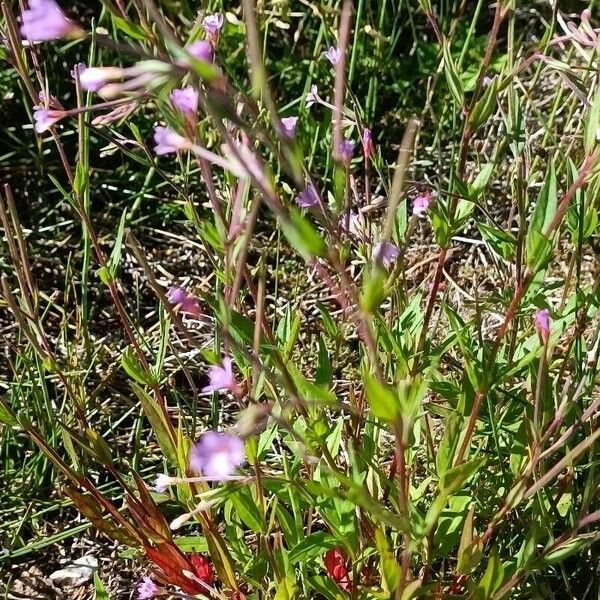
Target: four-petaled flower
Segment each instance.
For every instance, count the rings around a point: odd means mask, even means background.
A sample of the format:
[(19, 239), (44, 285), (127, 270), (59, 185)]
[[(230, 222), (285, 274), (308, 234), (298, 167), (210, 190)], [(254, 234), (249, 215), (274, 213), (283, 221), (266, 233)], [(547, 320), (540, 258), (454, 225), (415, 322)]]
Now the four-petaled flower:
[(346, 558), (341, 548), (330, 548), (325, 554), (324, 559), (325, 567), (330, 578), (340, 586), (343, 590), (350, 591), (352, 588), (352, 582), (350, 581), (348, 569), (346, 565)]
[(399, 248), (394, 243), (387, 241), (378, 243), (374, 249), (374, 255), (376, 259), (380, 261), (387, 270), (391, 265), (397, 258), (400, 252)]
[(544, 341), (548, 339), (550, 332), (551, 326), (550, 311), (547, 309), (543, 309), (536, 311), (534, 318), (535, 320), (535, 325), (538, 332)]
[(197, 90), (193, 86), (188, 86), (181, 89), (175, 89), (170, 93), (170, 98), (172, 105), (187, 116), (195, 116), (197, 111), (199, 95)]
[(66, 112), (61, 110), (55, 110), (37, 106), (35, 106), (33, 116), (35, 123), (34, 127), (36, 132), (39, 134), (45, 132), (57, 122), (66, 116)]
[(155, 126), (154, 140), (156, 144), (154, 150), (157, 155), (162, 155), (190, 149), (191, 143), (185, 138), (168, 127), (166, 126)]
[(68, 37), (80, 31), (75, 23), (68, 18), (54, 0), (28, 0), (29, 9), (23, 11), (21, 17), (21, 35), (30, 42), (37, 42), (46, 41)]
[(281, 118), (282, 129), (283, 127), (283, 132), (285, 136), (291, 138), (294, 136), (297, 125), (299, 118), (296, 116), (292, 116), (288, 117)]
[(217, 37), (224, 24), (224, 19), (222, 13), (216, 13), (211, 15), (207, 15), (202, 21), (202, 25), (207, 34), (213, 39)]
[(192, 316), (198, 319), (202, 314), (198, 301), (194, 296), (181, 287), (173, 286), (168, 289), (167, 296), (168, 301), (181, 312)]
[(173, 478), (165, 474), (159, 474), (156, 478), (155, 483), (152, 489), (158, 493), (164, 493), (168, 487), (174, 483)]
[(296, 199), (297, 204), (302, 208), (310, 208), (319, 205), (321, 201), (318, 192), (313, 184), (309, 184), (302, 192), (300, 192)]
[(157, 586), (148, 576), (144, 576), (142, 580), (137, 587), (138, 600), (149, 600), (154, 598), (158, 595), (162, 593), (162, 589)]
[(216, 581), (216, 574), (212, 562), (205, 556), (198, 554), (193, 554), (191, 558), (191, 563), (194, 569), (196, 575), (200, 580), (208, 585), (213, 585)]
[(214, 365), (209, 368), (208, 376), (209, 378), (209, 384), (202, 389), (203, 393), (207, 393), (215, 391), (224, 390), (235, 391), (237, 386), (233, 373), (232, 360), (229, 356), (223, 359), (222, 365)]
[(306, 107), (309, 108), (314, 104), (319, 102), (320, 99), (318, 95), (318, 89), (317, 85), (313, 84), (311, 87), (309, 92), (306, 97)]
[(335, 68), (338, 65), (342, 57), (342, 50), (336, 47), (332, 46), (326, 50), (323, 54)]
[(245, 454), (244, 443), (240, 438), (228, 433), (211, 431), (204, 434), (198, 443), (193, 446), (190, 457), (190, 467), (193, 471), (200, 472), (205, 478), (220, 482), (225, 481), (233, 475), (237, 467), (243, 464), (245, 460)]
[(413, 215), (421, 216), (425, 214), (428, 208), (432, 201), (432, 197), (430, 193), (425, 193), (416, 197), (413, 202)]

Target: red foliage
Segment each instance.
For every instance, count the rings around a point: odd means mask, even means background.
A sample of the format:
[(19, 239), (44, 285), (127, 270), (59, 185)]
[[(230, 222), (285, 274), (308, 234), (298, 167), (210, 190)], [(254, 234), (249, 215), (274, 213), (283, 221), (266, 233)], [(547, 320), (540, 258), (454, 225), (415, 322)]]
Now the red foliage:
[(352, 582), (350, 581), (349, 572), (346, 565), (346, 558), (342, 549), (336, 547), (328, 550), (324, 557), (324, 561), (327, 572), (331, 579), (337, 583), (343, 590), (350, 591), (352, 588)]

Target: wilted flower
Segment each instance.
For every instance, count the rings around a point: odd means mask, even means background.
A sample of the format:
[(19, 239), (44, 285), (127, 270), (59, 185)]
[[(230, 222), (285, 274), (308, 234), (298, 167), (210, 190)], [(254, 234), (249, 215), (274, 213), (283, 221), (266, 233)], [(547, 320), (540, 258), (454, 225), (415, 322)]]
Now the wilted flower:
[(365, 158), (369, 159), (373, 156), (374, 148), (372, 138), (372, 134), (371, 129), (367, 128), (363, 129), (362, 137), (363, 151)]
[(229, 433), (212, 431), (204, 434), (198, 443), (193, 446), (190, 457), (190, 469), (200, 473), (208, 479), (219, 481), (226, 481), (245, 460), (245, 452), (243, 440)]
[(421, 216), (421, 215), (425, 214), (432, 200), (432, 194), (426, 193), (418, 196), (414, 199), (413, 204), (413, 215)]
[(206, 557), (199, 554), (193, 554), (191, 558), (191, 563), (194, 569), (196, 576), (204, 583), (208, 585), (213, 585), (216, 580), (216, 574), (212, 562)]
[(339, 153), (340, 157), (343, 163), (349, 164), (352, 158), (355, 146), (355, 142), (351, 140), (343, 140), (340, 142)]
[(83, 62), (77, 62), (73, 67), (70, 72), (70, 74), (72, 78), (76, 78), (77, 75), (81, 75), (82, 72), (87, 68), (85, 63)]
[(123, 70), (117, 67), (89, 67), (78, 71), (79, 75), (79, 78), (82, 88), (87, 91), (97, 92), (109, 82), (119, 79), (123, 77)]
[(34, 129), (39, 134), (46, 131), (57, 122), (66, 116), (67, 112), (60, 110), (56, 110), (44, 108), (45, 107), (35, 106), (33, 116), (35, 122)]
[(138, 600), (148, 600), (154, 598), (161, 593), (162, 593), (162, 589), (157, 586), (148, 576), (144, 576), (142, 580), (137, 586)]
[(195, 116), (197, 111), (199, 95), (197, 90), (193, 86), (188, 86), (182, 89), (174, 89), (170, 95), (170, 99), (173, 106), (188, 116)]
[(332, 46), (326, 50), (323, 54), (335, 68), (338, 65), (342, 57), (342, 50), (336, 47)]
[(196, 298), (184, 289), (176, 286), (173, 286), (168, 289), (167, 296), (168, 301), (177, 308), (180, 312), (199, 318), (202, 314), (200, 307)]
[(534, 317), (536, 329), (545, 342), (548, 338), (550, 333), (551, 325), (550, 313), (548, 309), (543, 309), (536, 311)]
[(207, 15), (202, 21), (202, 25), (207, 34), (213, 39), (217, 37), (224, 23), (224, 19), (222, 13), (216, 13), (211, 15)]
[(309, 108), (315, 103), (319, 102), (318, 90), (317, 85), (313, 84), (309, 92), (306, 97), (306, 107)]
[(367, 229), (367, 222), (363, 212), (356, 212), (352, 211), (349, 215), (342, 215), (340, 219), (340, 225), (343, 231), (352, 235), (359, 237), (364, 237)]
[(22, 36), (31, 42), (36, 42), (45, 41), (63, 38), (71, 36), (79, 31), (77, 25), (66, 16), (57, 3), (53, 0), (28, 0), (29, 9), (22, 12), (21, 19), (22, 24), (20, 30)]
[(309, 184), (302, 192), (300, 192), (296, 199), (297, 204), (302, 208), (308, 208), (316, 206), (320, 204), (320, 198), (318, 192), (313, 184)]
[(171, 153), (175, 153), (179, 151), (190, 149), (191, 143), (185, 138), (174, 131), (170, 128), (165, 126), (155, 126), (154, 140), (156, 144), (154, 150), (157, 155), (162, 155)]
[(186, 50), (195, 58), (200, 61), (208, 63), (212, 63), (213, 59), (213, 49), (210, 43), (205, 40), (198, 40), (190, 45)]
[(285, 135), (290, 138), (294, 136), (296, 128), (299, 118), (295, 116), (285, 117), (281, 119), (281, 122), (283, 129)]
[(376, 259), (380, 261), (386, 269), (390, 267), (392, 263), (396, 260), (399, 255), (400, 251), (397, 245), (391, 242), (387, 241), (378, 243), (374, 249), (374, 255)]
[(215, 365), (211, 366), (208, 373), (209, 381), (209, 385), (205, 386), (202, 391), (205, 393), (222, 390), (234, 391), (236, 388), (236, 384), (232, 367), (232, 359), (226, 356), (223, 360), (222, 365)]
[(346, 563), (346, 558), (342, 550), (338, 547), (329, 549), (325, 554), (324, 559), (325, 567), (330, 578), (335, 582), (343, 589), (347, 591), (351, 590), (352, 586), (349, 576), (349, 572)]

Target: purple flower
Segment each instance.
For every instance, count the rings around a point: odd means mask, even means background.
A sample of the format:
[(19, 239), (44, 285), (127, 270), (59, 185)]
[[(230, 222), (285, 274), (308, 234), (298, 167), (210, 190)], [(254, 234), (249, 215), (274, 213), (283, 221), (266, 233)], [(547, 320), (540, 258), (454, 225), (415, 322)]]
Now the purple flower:
[(245, 450), (243, 441), (238, 437), (228, 433), (211, 431), (204, 434), (198, 443), (193, 446), (190, 455), (190, 467), (193, 471), (200, 472), (205, 478), (217, 481), (224, 481), (234, 474), (236, 468), (243, 464), (245, 460)]
[(309, 92), (306, 97), (306, 107), (309, 108), (314, 104), (319, 102), (318, 90), (317, 85), (313, 84)]
[(144, 576), (142, 580), (137, 586), (138, 600), (148, 600), (154, 598), (162, 592), (161, 588), (159, 588), (148, 576)]
[(355, 142), (351, 140), (343, 140), (340, 142), (339, 153), (340, 157), (343, 163), (349, 164), (352, 158), (355, 146)]
[(207, 393), (220, 390), (225, 390), (234, 391), (237, 387), (233, 373), (232, 364), (232, 359), (226, 356), (223, 360), (222, 365), (214, 365), (209, 368), (208, 376), (209, 378), (209, 385), (205, 386), (202, 390), (203, 393)]
[(191, 86), (188, 86), (182, 89), (175, 89), (170, 93), (170, 98), (172, 105), (183, 113), (190, 116), (195, 116), (197, 111), (199, 94), (195, 88)]
[(109, 82), (122, 77), (123, 73), (122, 69), (115, 67), (89, 67), (78, 71), (79, 74), (79, 78), (82, 88), (87, 91), (97, 92)]
[(418, 196), (414, 199), (413, 204), (413, 215), (421, 216), (421, 215), (425, 214), (428, 208), (432, 201), (432, 197), (430, 193), (426, 193)]
[(548, 309), (541, 309), (536, 312), (534, 316), (535, 324), (537, 330), (540, 335), (545, 342), (548, 338), (550, 333), (551, 325), (550, 313)]
[(313, 184), (309, 184), (302, 192), (300, 192), (296, 199), (297, 204), (302, 208), (310, 208), (319, 205), (321, 201), (318, 192)]
[(57, 122), (66, 116), (66, 112), (61, 110), (55, 110), (37, 106), (35, 106), (33, 116), (35, 123), (34, 127), (36, 132), (40, 134), (46, 131)]
[(82, 72), (87, 68), (85, 63), (83, 62), (77, 62), (73, 67), (70, 72), (71, 77), (75, 79), (77, 75), (81, 75)]
[(284, 133), (287, 137), (291, 138), (294, 136), (297, 125), (299, 118), (295, 116), (285, 117), (281, 119), (281, 123), (283, 128)]
[(394, 243), (388, 241), (384, 242), (378, 243), (374, 249), (374, 255), (376, 259), (380, 261), (387, 270), (391, 265), (397, 258), (399, 256), (400, 250)]
[(334, 67), (337, 67), (342, 57), (342, 50), (336, 47), (332, 46), (326, 50), (323, 54), (329, 61)]
[(155, 126), (154, 140), (156, 144), (154, 150), (157, 155), (161, 155), (178, 152), (178, 151), (190, 149), (191, 145), (188, 140), (174, 131), (170, 128), (165, 126)]
[(168, 289), (167, 296), (168, 301), (174, 306), (179, 309), (180, 312), (199, 318), (202, 314), (200, 307), (196, 298), (184, 289), (176, 286), (173, 286)]
[(202, 21), (202, 25), (206, 33), (213, 39), (217, 37), (224, 23), (224, 19), (222, 13), (216, 13), (211, 15), (207, 15)]
[(372, 133), (370, 128), (364, 128), (362, 135), (363, 152), (366, 159), (368, 159), (372, 157), (374, 151), (374, 147), (372, 139)]
[(68, 19), (57, 3), (53, 0), (28, 0), (29, 9), (22, 12), (21, 19), (22, 24), (20, 30), (22, 36), (31, 42), (35, 42), (46, 41), (68, 37), (73, 34), (79, 31), (79, 29), (74, 22)]
[(208, 63), (213, 63), (213, 50), (211, 45), (208, 41), (204, 40), (198, 40), (190, 45), (186, 50), (195, 58), (200, 61)]

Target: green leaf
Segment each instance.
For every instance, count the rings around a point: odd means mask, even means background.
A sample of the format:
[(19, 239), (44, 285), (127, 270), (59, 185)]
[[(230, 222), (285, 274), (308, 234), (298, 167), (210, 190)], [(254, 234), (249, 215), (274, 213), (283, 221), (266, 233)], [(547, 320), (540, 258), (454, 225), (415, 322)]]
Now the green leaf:
[(277, 590), (274, 597), (274, 600), (292, 600), (296, 597), (297, 587), (295, 577), (288, 575), (278, 583)]
[(315, 375), (315, 382), (320, 385), (331, 385), (332, 369), (328, 348), (322, 335), (319, 335), (318, 346), (317, 369)]
[(584, 138), (584, 149), (587, 154), (591, 154), (597, 143), (597, 138), (598, 130), (600, 127), (600, 91), (597, 91), (592, 102), (585, 125)]
[(306, 563), (315, 558), (322, 556), (327, 550), (336, 545), (336, 538), (333, 536), (323, 531), (319, 531), (311, 534), (300, 541), (290, 552), (288, 556), (290, 563), (295, 564), (299, 562)]
[(557, 186), (556, 173), (553, 161), (551, 161), (549, 167), (546, 178), (538, 196), (535, 208), (528, 228), (527, 237), (527, 264), (535, 270), (538, 270), (545, 263), (551, 251), (551, 241), (546, 236), (546, 231), (552, 220), (556, 212), (557, 206)]
[(264, 518), (260, 510), (257, 502), (248, 487), (238, 489), (233, 493), (229, 497), (234, 507), (236, 513), (246, 526), (250, 529), (255, 532), (265, 533), (267, 528)]
[(290, 210), (289, 219), (281, 219), (280, 223), (284, 234), (290, 243), (299, 254), (306, 260), (310, 259), (314, 256), (325, 256), (327, 249), (325, 242), (311, 223), (298, 209), (294, 208)]
[(126, 20), (116, 15), (112, 14), (111, 17), (113, 22), (117, 29), (123, 32), (130, 37), (137, 40), (142, 41), (146, 39), (147, 35), (144, 29), (140, 26), (130, 20)]
[(153, 385), (155, 382), (151, 373), (144, 369), (137, 358), (134, 351), (128, 346), (123, 352), (121, 358), (121, 366), (130, 377), (132, 379), (138, 383), (146, 385)]
[(97, 600), (111, 600), (106, 590), (104, 585), (97, 572), (94, 572), (94, 590), (95, 594), (94, 599)]
[(443, 61), (445, 77), (450, 91), (455, 100), (459, 106), (462, 106), (464, 98), (464, 93), (461, 81), (455, 65), (451, 55), (449, 43), (444, 40), (443, 45)]
[(152, 398), (139, 386), (132, 382), (130, 384), (135, 394), (139, 400), (143, 411), (150, 424), (162, 451), (169, 462), (175, 466), (178, 464), (177, 453), (177, 449), (171, 435), (172, 428), (165, 422), (165, 418), (163, 413), (156, 401)]
[(490, 116), (494, 113), (497, 104), (498, 84), (496, 77), (485, 90), (482, 96), (476, 103), (470, 115), (469, 122), (472, 131), (476, 131), (480, 127), (486, 123)]
[(440, 489), (446, 492), (452, 493), (460, 489), (467, 480), (483, 466), (486, 458), (479, 458), (463, 463), (455, 467), (448, 469), (440, 479)]
[(474, 600), (486, 600), (492, 598), (494, 592), (498, 590), (503, 581), (505, 568), (501, 562), (496, 549), (493, 550), (489, 558), (485, 573), (475, 589), (473, 595)]
[(385, 421), (392, 422), (401, 417), (401, 406), (397, 395), (392, 388), (379, 382), (374, 376), (367, 374), (365, 377), (365, 389), (368, 402), (374, 415), (378, 418)]

